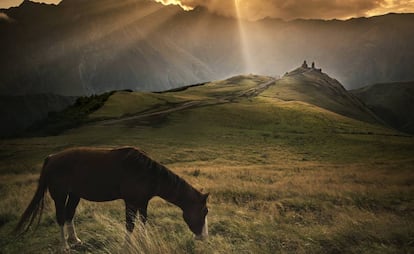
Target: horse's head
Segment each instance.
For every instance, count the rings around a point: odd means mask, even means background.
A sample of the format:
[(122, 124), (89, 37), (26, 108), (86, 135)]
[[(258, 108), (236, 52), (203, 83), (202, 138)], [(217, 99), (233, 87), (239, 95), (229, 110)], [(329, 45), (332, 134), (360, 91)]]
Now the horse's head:
[(206, 194), (201, 194), (201, 196), (197, 198), (195, 202), (189, 204), (183, 212), (183, 217), (190, 229), (196, 236), (196, 239), (200, 239), (200, 240), (204, 239), (208, 237), (208, 231), (207, 216), (208, 211), (207, 204), (207, 199), (209, 195), (208, 193)]

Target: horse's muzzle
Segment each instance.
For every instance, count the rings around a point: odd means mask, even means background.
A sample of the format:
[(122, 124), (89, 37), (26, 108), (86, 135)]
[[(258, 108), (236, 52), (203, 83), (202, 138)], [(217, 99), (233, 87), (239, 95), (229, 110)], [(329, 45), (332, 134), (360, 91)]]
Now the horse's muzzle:
[(208, 237), (208, 224), (207, 217), (205, 217), (205, 219), (201, 234), (197, 235), (196, 235), (195, 239), (198, 240), (206, 240)]

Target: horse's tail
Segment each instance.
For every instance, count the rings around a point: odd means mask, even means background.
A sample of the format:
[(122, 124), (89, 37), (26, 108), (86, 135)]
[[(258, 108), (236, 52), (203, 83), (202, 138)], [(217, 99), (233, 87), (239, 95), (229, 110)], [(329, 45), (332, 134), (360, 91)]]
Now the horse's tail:
[(22, 215), (14, 231), (16, 233), (20, 235), (26, 233), (29, 229), (33, 223), (38, 216), (37, 225), (39, 225), (41, 218), (43, 210), (44, 204), (44, 196), (47, 189), (47, 185), (45, 168), (47, 164), (49, 157), (44, 160), (42, 171), (39, 180), (37, 189), (30, 203)]

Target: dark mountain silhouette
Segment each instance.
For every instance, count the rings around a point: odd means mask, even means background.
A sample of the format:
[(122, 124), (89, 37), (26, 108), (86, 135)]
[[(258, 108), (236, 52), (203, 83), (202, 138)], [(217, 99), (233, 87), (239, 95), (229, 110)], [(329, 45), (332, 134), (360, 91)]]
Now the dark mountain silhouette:
[(27, 128), (34, 124), (36, 122), (48, 117), (50, 112), (58, 112), (64, 109), (74, 103), (77, 97), (64, 96), (49, 94), (37, 94), (35, 95), (9, 96), (0, 95), (0, 118), (2, 122), (0, 126), (0, 138), (19, 134)]
[(297, 20), (287, 22), (275, 19), (267, 19), (255, 22), (242, 21), (244, 37), (240, 35), (239, 22), (234, 19), (214, 15), (201, 8), (186, 13), (177, 6), (163, 6), (152, 1), (138, 0), (65, 0), (56, 6), (25, 1), (18, 7), (2, 10), (13, 22), (0, 19), (0, 47), (2, 55), (0, 63), (0, 94), (54, 93), (68, 95), (84, 95), (119, 89), (126, 89), (158, 91), (196, 83), (225, 78), (240, 73), (253, 73), (269, 75), (277, 75), (293, 68), (304, 58), (319, 62), (348, 89), (359, 87), (363, 84), (394, 81), (413, 80), (414, 50), (414, 14), (392, 14), (370, 18), (361, 18), (344, 21)]
[(378, 116), (385, 122), (392, 127), (404, 132), (414, 134), (414, 82), (400, 82), (394, 83), (376, 84), (350, 91), (362, 101)]

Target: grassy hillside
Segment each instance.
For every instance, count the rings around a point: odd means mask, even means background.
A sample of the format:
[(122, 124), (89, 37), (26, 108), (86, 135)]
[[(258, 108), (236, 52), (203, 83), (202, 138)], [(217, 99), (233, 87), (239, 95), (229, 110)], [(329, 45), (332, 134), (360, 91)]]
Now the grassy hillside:
[(240, 76), (224, 81), (219, 81), (174, 92), (154, 93), (119, 92), (112, 95), (100, 109), (89, 115), (89, 123), (56, 136), (0, 141), (0, 253), (55, 253), (59, 245), (58, 227), (54, 221), (53, 202), (48, 198), (45, 214), (37, 231), (16, 240), (10, 233), (33, 194), (43, 158), (50, 153), (74, 146), (90, 146), (113, 147), (124, 145), (138, 146), (196, 187), (210, 192), (209, 208), (210, 238), (205, 242), (195, 241), (183, 220), (179, 209), (158, 198), (150, 202), (149, 221), (145, 231), (136, 230), (134, 245), (123, 249), (124, 206), (121, 201), (103, 203), (81, 202), (78, 208), (76, 220), (79, 236), (84, 242), (83, 246), (73, 248), (73, 253), (172, 253), (408, 253), (414, 252), (414, 190), (413, 186), (414, 138), (384, 127), (356, 120), (299, 100), (284, 100), (267, 94), (281, 84), (269, 77)]
[(309, 103), (328, 110), (353, 118), (363, 121), (374, 123), (378, 123), (378, 120), (360, 100), (352, 94), (346, 91), (344, 87), (336, 80), (330, 77), (326, 74), (317, 69), (300, 67), (286, 74), (277, 82), (277, 86), (273, 86), (272, 88), (265, 91), (263, 95), (277, 98), (288, 101), (293, 100), (297, 100)]

